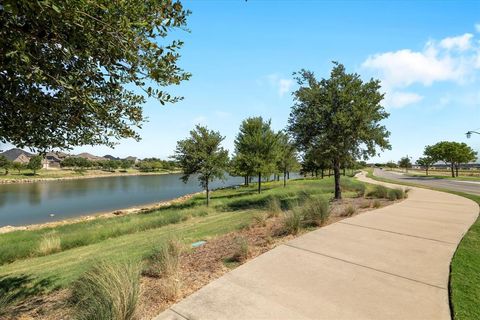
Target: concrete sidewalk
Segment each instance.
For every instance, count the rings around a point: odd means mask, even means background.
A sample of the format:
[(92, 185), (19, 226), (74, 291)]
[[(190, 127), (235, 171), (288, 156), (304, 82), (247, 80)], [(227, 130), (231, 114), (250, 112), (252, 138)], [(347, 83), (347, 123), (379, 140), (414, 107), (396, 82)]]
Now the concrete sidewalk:
[[(161, 314), (155, 320), (173, 319), (184, 320), (208, 319), (450, 319), (448, 295), (449, 265), (457, 245), (477, 216), (479, 209), (477, 204), (470, 200), (451, 194), (411, 187), (408, 199), (396, 204), (349, 218), (306, 234), (274, 249), (256, 258), (214, 281)], [(358, 179), (374, 183), (380, 183), (361, 175)]]

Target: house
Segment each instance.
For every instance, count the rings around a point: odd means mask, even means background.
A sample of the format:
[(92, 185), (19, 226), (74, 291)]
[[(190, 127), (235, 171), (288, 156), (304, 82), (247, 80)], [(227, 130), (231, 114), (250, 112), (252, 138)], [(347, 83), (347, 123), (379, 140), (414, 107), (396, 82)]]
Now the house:
[(46, 169), (56, 169), (60, 168), (61, 163), (65, 158), (69, 156), (67, 153), (62, 152), (58, 151), (54, 151), (54, 152), (47, 152), (43, 161), (43, 168)]
[(32, 156), (34, 156), (34, 154), (25, 151), (21, 149), (16, 148), (12, 148), (12, 149), (6, 151), (2, 153), (0, 153), (1, 156), (3, 156), (9, 160), (15, 162), (24, 163), (22, 164), (27, 164)]
[(107, 160), (107, 158), (96, 156), (89, 153), (84, 152), (79, 154), (75, 156), (77, 157), (84, 158), (91, 161), (103, 161)]
[(138, 163), (138, 158), (133, 156), (129, 156), (127, 157), (123, 160), (131, 161), (135, 164)]

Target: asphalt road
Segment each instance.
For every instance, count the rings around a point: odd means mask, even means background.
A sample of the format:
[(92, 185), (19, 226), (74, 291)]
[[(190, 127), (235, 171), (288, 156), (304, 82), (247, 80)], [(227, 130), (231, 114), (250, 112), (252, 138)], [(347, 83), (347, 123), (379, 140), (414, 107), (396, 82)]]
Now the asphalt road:
[(446, 189), (478, 195), (480, 195), (480, 182), (468, 181), (462, 181), (445, 179), (430, 177), (415, 177), (409, 176), (399, 173), (394, 173), (387, 171), (379, 169), (374, 169), (374, 175), (380, 177), (392, 180), (399, 181), (407, 183), (412, 183), (437, 188)]

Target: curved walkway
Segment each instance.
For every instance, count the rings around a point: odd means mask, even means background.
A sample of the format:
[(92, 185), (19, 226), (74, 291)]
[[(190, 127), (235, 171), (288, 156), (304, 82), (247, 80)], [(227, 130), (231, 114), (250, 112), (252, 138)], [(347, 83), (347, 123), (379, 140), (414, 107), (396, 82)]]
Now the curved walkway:
[[(181, 320), (208, 319), (370, 319), (449, 319), (448, 281), (450, 261), (460, 240), (477, 217), (478, 205), (471, 200), (451, 194), (418, 188), (411, 188), (408, 199), (399, 203), (352, 217), (308, 233), (274, 249), (250, 261), (211, 283), (159, 315), (156, 320), (175, 319)], [(365, 177), (362, 173), (358, 179), (372, 183), (380, 183)]]

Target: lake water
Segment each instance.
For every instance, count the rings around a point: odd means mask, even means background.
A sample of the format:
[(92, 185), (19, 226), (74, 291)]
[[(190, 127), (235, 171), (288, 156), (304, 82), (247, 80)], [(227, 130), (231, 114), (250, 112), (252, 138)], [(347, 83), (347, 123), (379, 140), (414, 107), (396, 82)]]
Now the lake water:
[[(124, 176), (84, 179), (57, 181), (51, 181), (17, 184), (0, 184), (0, 227), (8, 225), (16, 226), (54, 221), (105, 211), (110, 211), (172, 199), (188, 194), (201, 191), (198, 180), (192, 178), (185, 184), (180, 179), (181, 174), (169, 174), (165, 175), (135, 176)], [(244, 180), (240, 177), (229, 177), (224, 181), (214, 181), (211, 185), (211, 189), (242, 184)], [(54, 214), (53, 218), (49, 214)]]

